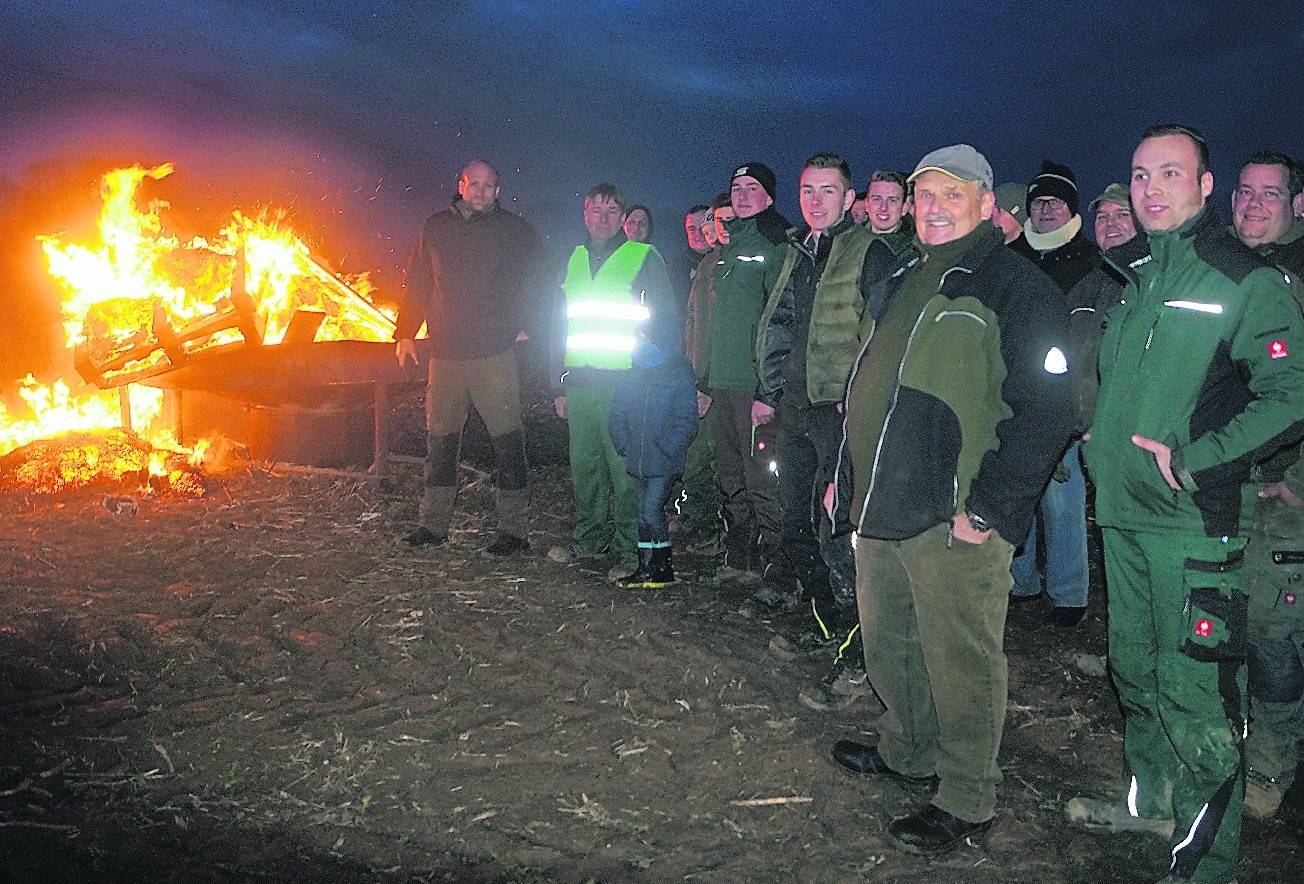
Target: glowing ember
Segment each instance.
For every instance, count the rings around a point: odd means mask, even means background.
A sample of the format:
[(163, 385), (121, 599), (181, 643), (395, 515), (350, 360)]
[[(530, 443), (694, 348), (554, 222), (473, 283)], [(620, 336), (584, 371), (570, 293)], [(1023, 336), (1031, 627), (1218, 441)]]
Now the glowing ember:
[[(51, 274), (61, 288), (65, 337), (81, 375), (103, 387), (126, 385), (128, 410), (115, 390), (107, 392), (60, 380), (45, 386), (29, 376), (18, 384), (24, 407), (13, 412), (0, 402), (0, 480), (45, 492), (140, 476), (148, 488), (188, 486), (188, 493), (202, 493), (202, 483), (182, 480), (184, 462), (201, 465), (206, 441), (185, 449), (170, 433), (154, 426), (162, 410), (162, 391), (129, 383), (177, 366), (197, 354), (216, 347), (281, 343), (295, 313), (309, 312), (321, 317), (314, 340), (391, 340), (394, 314), (370, 303), (372, 288), (365, 275), (340, 277), (325, 268), (285, 223), (284, 213), (265, 213), (255, 219), (238, 211), (212, 240), (167, 233), (160, 217), (167, 203), (137, 204), (141, 183), (167, 177), (174, 169), (166, 164), (152, 168), (135, 167), (113, 170), (102, 178), (97, 243), (69, 243), (55, 235), (39, 237)], [(125, 409), (144, 438), (101, 432), (122, 425)], [(41, 442), (63, 434), (79, 434), (48, 444)]]
[(37, 440), (0, 458), (0, 488), (21, 488), (41, 494), (90, 488), (123, 488), (150, 493), (167, 491), (188, 496), (203, 496), (205, 488), (202, 479), (190, 464), (186, 453), (155, 450), (149, 443), (121, 430), (103, 430), (91, 433), (67, 433), (57, 437)]

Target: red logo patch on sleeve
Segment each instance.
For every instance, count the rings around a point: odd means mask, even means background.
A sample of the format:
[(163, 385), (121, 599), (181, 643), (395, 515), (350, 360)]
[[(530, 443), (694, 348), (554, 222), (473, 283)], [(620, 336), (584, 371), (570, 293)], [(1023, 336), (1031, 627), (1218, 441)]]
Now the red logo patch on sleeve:
[(1211, 620), (1207, 619), (1199, 619), (1195, 626), (1195, 632), (1197, 636), (1204, 638), (1209, 637), (1213, 630), (1213, 624)]
[(1288, 356), (1288, 351), (1285, 340), (1273, 340), (1268, 345), (1268, 350), (1271, 358), (1274, 359), (1284, 358)]

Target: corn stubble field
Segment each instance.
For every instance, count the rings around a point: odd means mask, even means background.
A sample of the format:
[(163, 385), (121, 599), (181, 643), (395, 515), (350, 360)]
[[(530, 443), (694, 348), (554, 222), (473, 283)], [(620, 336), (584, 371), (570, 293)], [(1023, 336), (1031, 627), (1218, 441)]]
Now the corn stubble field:
[[(564, 541), (570, 516), (568, 479), (560, 466), (539, 471), (531, 556), (495, 561), (478, 552), (491, 538), (492, 493), (482, 478), (466, 489), (450, 546), (416, 553), (396, 540), (414, 517), (420, 469), (406, 464), (384, 491), (351, 479), (251, 469), (211, 482), (203, 498), (140, 496), (131, 507), (95, 491), (40, 497), (12, 491), (0, 496), (0, 881), (379, 882), (795, 881), (1006, 882), (1151, 881), (1163, 875), (1164, 846), (1143, 836), (1109, 837), (1072, 831), (1063, 824), (1062, 801), (1076, 794), (1108, 795), (1118, 778), (1122, 730), (1109, 682), (1074, 663), (1105, 652), (1104, 602), (1098, 592), (1083, 628), (1050, 633), (1036, 604), (1012, 607), (1007, 642), (1011, 672), (1000, 821), (987, 842), (930, 862), (893, 851), (882, 836), (885, 823), (927, 799), (921, 792), (844, 776), (826, 758), (834, 739), (873, 737), (874, 709), (864, 700), (839, 713), (815, 713), (797, 703), (796, 689), (825, 664), (782, 664), (765, 651), (772, 631), (792, 623), (753, 623), (734, 614), (744, 591), (710, 587), (711, 560), (681, 556), (682, 583), (662, 592), (617, 592), (599, 572), (544, 560), (547, 544)], [(1246, 827), (1242, 881), (1292, 881), (1304, 855), (1299, 818)]]

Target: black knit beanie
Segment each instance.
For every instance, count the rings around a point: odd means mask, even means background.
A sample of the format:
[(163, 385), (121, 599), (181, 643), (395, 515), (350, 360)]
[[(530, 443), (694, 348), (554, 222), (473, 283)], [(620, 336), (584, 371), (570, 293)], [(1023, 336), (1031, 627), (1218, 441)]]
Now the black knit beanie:
[(1043, 161), (1040, 172), (1029, 184), (1027, 199), (1027, 207), (1030, 213), (1033, 201), (1040, 197), (1055, 197), (1061, 199), (1068, 205), (1071, 215), (1077, 215), (1079, 208), (1079, 194), (1074, 173), (1066, 166), (1048, 161)]
[(757, 180), (771, 198), (775, 199), (776, 181), (775, 173), (766, 165), (758, 162), (750, 162), (736, 168), (730, 178), (730, 186), (739, 177), (748, 176)]

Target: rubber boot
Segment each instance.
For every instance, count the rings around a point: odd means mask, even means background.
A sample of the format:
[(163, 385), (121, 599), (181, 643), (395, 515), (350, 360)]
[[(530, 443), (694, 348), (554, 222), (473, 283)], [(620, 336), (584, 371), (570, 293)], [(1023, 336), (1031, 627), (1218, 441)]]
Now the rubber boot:
[(528, 484), (528, 471), (523, 432), (518, 429), (490, 439), (495, 453), (496, 466), (493, 475), (496, 492), (496, 513), (499, 532), (522, 540), (528, 537), (530, 492)]
[(651, 560), (654, 550), (641, 546), (637, 548), (638, 558), (638, 565), (634, 572), (625, 577), (618, 578), (614, 581), (618, 587), (628, 589), (644, 588), (651, 572)]
[(672, 548), (668, 546), (651, 548), (648, 566), (649, 572), (642, 585), (646, 588), (663, 588), (673, 583), (675, 579), (672, 560)]
[(441, 435), (430, 434), (427, 438), (427, 453), (423, 469), (424, 486), (419, 508), (419, 523), (435, 537), (446, 539), (457, 494), (457, 473), (461, 439), (460, 432)]

